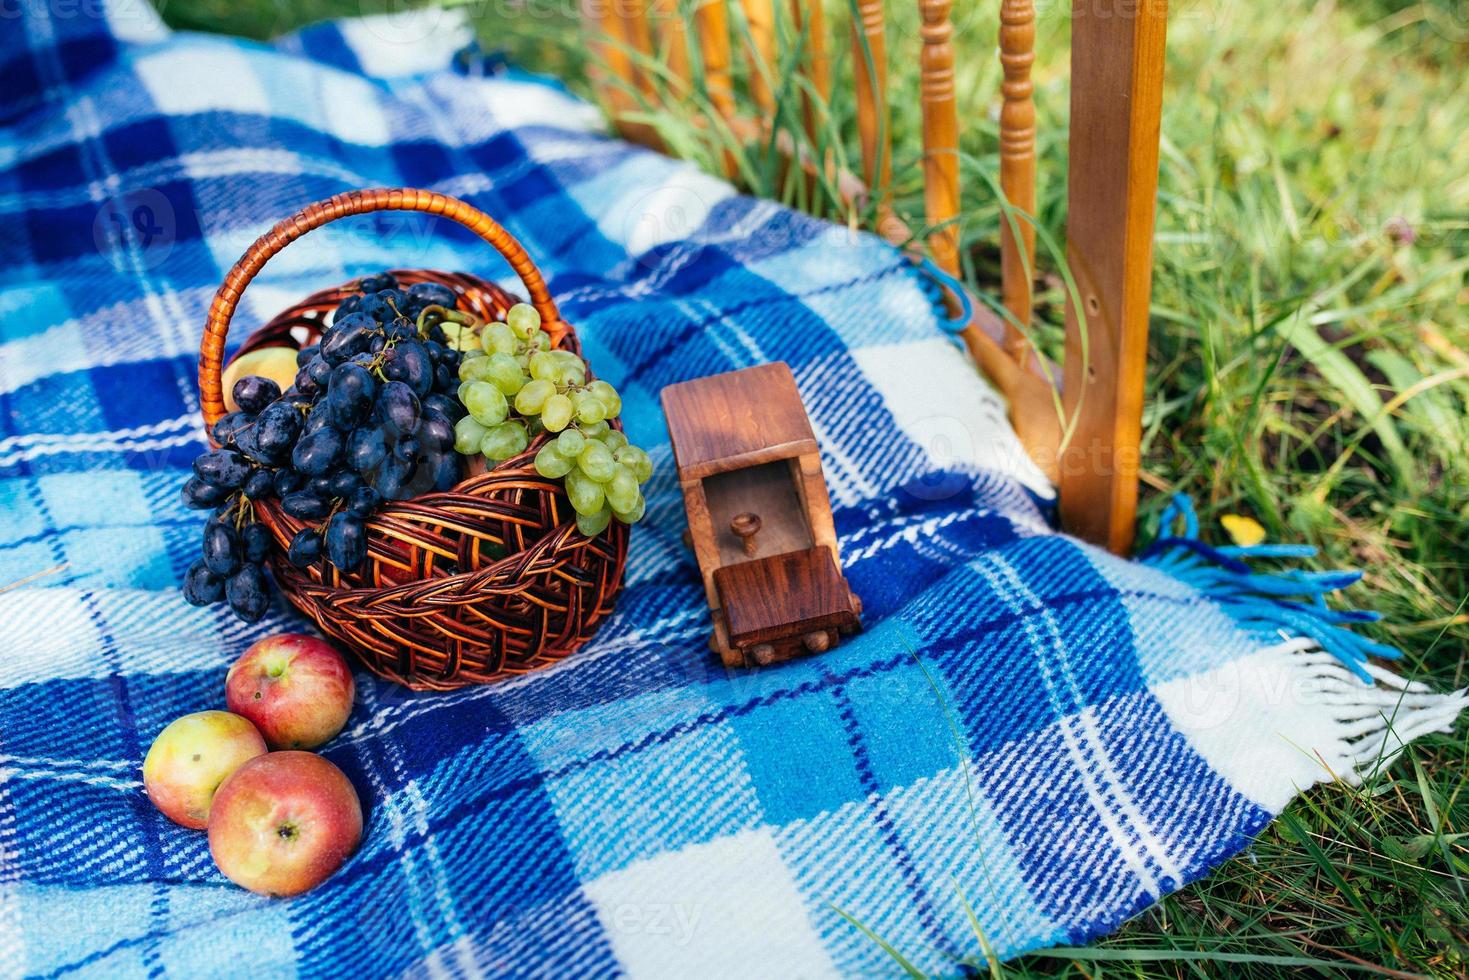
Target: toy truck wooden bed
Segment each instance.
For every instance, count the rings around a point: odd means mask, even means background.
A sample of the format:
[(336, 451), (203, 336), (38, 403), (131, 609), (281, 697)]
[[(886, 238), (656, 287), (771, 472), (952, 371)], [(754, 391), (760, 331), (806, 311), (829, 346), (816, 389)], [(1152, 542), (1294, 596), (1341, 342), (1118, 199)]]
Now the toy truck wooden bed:
[(814, 434), (788, 365), (774, 363), (671, 385), (661, 393), (689, 523), (689, 539), (701, 571), (714, 626), (711, 646), (728, 666), (760, 666), (828, 649), (860, 627), (861, 604), (841, 573), (829, 499)]

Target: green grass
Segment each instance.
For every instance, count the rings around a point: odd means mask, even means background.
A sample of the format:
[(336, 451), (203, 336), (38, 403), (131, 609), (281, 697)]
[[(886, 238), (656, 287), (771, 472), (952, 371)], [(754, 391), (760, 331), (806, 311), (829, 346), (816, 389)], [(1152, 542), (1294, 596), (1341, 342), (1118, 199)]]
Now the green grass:
[[(1405, 650), (1402, 671), (1446, 689), (1469, 684), (1469, 316), (1469, 27), (1454, 0), (1402, 7), (1384, 0), (1181, 0), (1170, 21), (1144, 451), (1144, 525), (1174, 489), (1193, 495), (1214, 538), (1222, 513), (1253, 515), (1276, 537), (1321, 547), (1320, 567), (1359, 566), (1367, 576), (1347, 597), (1388, 617), (1372, 634)], [(1307, 793), (1244, 854), (1087, 949), (1053, 950), (1003, 965), (1004, 975), (1146, 976), (1274, 976), (1288, 970), (1463, 976), (1469, 964), (1469, 731), (1417, 742), (1391, 771), (1360, 788), (1326, 785)], [(961, 229), (971, 279), (980, 290), (996, 289), (999, 207), (994, 195), (998, 66), (993, 58), (996, 4), (964, 3), (959, 32), (961, 118), (965, 120), (965, 219)], [(1036, 71), (1041, 179), (1036, 221), (1052, 239), (1064, 242), (1068, 21), (1056, 4), (1043, 4)], [(807, 201), (799, 183), (780, 184), (769, 146), (734, 146), (717, 126), (689, 126), (698, 91), (650, 101), (643, 114), (681, 154), (713, 170), (726, 149), (737, 153), (744, 188), (850, 221), (829, 193)], [(897, 206), (915, 228), (922, 226), (916, 86), (916, 4), (893, 4), (892, 53)], [(586, 94), (584, 48), (570, 25), (550, 17), (495, 18), (502, 5), (479, 5), (487, 34), (529, 67), (555, 71)], [(173, 22), (264, 35), (307, 17), (358, 11), (360, 5), (318, 0), (304, 6), (257, 2), (169, 4)], [(851, 100), (837, 95), (813, 152), (856, 160)], [(1055, 256), (1044, 254), (1036, 342), (1054, 350), (1062, 317)], [(781, 125), (794, 131), (800, 90), (782, 64), (770, 72), (782, 97)], [(831, 0), (837, 31), (848, 0)], [(838, 51), (837, 78), (850, 76), (848, 58)], [(787, 32), (786, 59), (800, 42)]]
[(198, 30), (238, 35), (258, 39), (266, 39), (315, 21), (392, 9), (387, 0), (357, 2), (353, 0), (152, 0), (170, 26), (185, 30)]

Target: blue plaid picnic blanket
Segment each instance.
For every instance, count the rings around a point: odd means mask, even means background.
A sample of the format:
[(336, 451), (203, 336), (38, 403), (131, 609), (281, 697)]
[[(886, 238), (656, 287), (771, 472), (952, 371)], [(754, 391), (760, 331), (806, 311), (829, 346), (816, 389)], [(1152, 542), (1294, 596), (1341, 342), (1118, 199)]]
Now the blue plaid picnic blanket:
[[(1347, 579), (1249, 573), (1243, 551), (1205, 548), (1187, 521), (1144, 562), (1120, 561), (1051, 531), (1047, 488), (1005, 425), (1003, 406), (948, 340), (926, 283), (887, 245), (737, 194), (689, 167), (604, 137), (594, 112), (552, 85), (453, 55), (471, 39), (457, 20), (437, 11), (312, 28), (271, 45), (168, 32), (142, 0), (18, 5), (5, 11), (0, 46), (0, 583), (0, 642), (0, 970), (9, 975), (465, 975), (822, 976), (897, 972), (901, 962), (943, 975), (1048, 944), (1089, 941), (1238, 852), (1299, 789), (1326, 778), (1357, 779), (1417, 735), (1451, 726), (1465, 695), (1440, 696), (1379, 669), (1318, 597)], [(324, 752), (351, 776), (369, 811), (364, 845), (335, 878), (298, 900), (268, 900), (233, 887), (212, 868), (204, 836), (169, 824), (144, 798), (138, 771), (150, 739), (176, 715), (221, 705), (224, 667), (254, 638), (304, 624), (283, 605), (254, 627), (181, 602), (176, 585), (194, 555), (201, 516), (182, 509), (178, 489), (203, 440), (194, 370), (205, 309), (223, 271), (268, 224), (317, 198), (371, 185), (418, 185), (466, 198), (502, 221), (539, 259), (598, 371), (624, 391), (627, 427), (659, 465), (616, 613), (584, 651), (562, 665), (508, 683), (450, 694), (414, 694), (364, 675), (350, 725)], [(727, 673), (707, 650), (708, 614), (690, 554), (657, 394), (667, 383), (779, 358), (791, 363), (819, 436), (847, 573), (866, 606), (867, 632), (824, 656), (767, 670)], [(382, 215), (320, 230), (278, 257), (246, 295), (235, 338), (309, 291), (387, 266), (463, 269), (509, 278), (483, 245), (458, 228), (410, 215)]]

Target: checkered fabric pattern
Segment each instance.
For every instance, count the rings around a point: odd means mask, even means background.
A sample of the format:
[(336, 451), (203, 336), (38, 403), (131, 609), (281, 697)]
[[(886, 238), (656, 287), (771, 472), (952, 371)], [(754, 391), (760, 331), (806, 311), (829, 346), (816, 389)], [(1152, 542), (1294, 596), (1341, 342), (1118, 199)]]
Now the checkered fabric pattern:
[[(1337, 772), (1348, 778), (1411, 735), (1450, 723), (1458, 706), (1375, 669), (1365, 685), (1307, 638), (1287, 641), (1237, 616), (1179, 575), (1114, 559), (1050, 531), (1047, 487), (1005, 426), (1003, 407), (948, 339), (920, 279), (888, 246), (750, 198), (685, 166), (601, 136), (595, 113), (554, 86), (450, 56), (470, 39), (455, 19), (438, 12), (317, 27), (270, 46), (167, 32), (143, 0), (18, 5), (4, 17), (0, 40), (0, 585), (50, 572), (0, 595), (0, 972), (16, 975), (466, 975), (820, 976), (895, 972), (878, 937), (920, 969), (950, 975), (993, 955), (1094, 938), (1242, 849), (1299, 788)], [(539, 260), (598, 371), (624, 390), (627, 428), (658, 464), (617, 612), (578, 657), (515, 682), (450, 694), (413, 694), (363, 675), (349, 728), (324, 751), (357, 785), (369, 814), (363, 847), (328, 884), (296, 900), (269, 900), (233, 887), (212, 868), (204, 835), (173, 826), (145, 800), (138, 771), (150, 739), (175, 716), (221, 705), (224, 668), (252, 639), (304, 624), (282, 605), (255, 627), (182, 602), (175, 587), (195, 553), (202, 518), (178, 500), (187, 465), (203, 445), (194, 369), (206, 306), (224, 270), (271, 222), (316, 198), (371, 185), (417, 185), (466, 198), (503, 222)], [(657, 393), (667, 383), (778, 358), (791, 363), (820, 440), (847, 572), (866, 605), (867, 632), (822, 657), (755, 672), (727, 673), (707, 651), (707, 610), (690, 555)], [(334, 225), (287, 249), (248, 292), (234, 339), (308, 291), (392, 265), (463, 269), (509, 279), (483, 245), (458, 228), (401, 213)], [(1392, 742), (1378, 716), (1413, 709), (1416, 728)]]

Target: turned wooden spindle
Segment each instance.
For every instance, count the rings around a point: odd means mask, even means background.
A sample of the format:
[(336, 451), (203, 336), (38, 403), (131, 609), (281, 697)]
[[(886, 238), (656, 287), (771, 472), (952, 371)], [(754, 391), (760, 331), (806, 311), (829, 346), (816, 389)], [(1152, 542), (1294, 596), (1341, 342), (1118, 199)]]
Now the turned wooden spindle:
[(957, 276), (960, 272), (957, 218), (960, 207), (960, 190), (958, 144), (958, 121), (954, 82), (954, 49), (952, 43), (953, 28), (950, 19), (952, 0), (921, 0), (922, 28), (921, 78), (920, 85), (924, 150), (925, 204), (927, 222), (933, 227), (948, 224), (930, 236), (928, 242), (932, 258), (945, 271)]
[(637, 106), (633, 92), (636, 84), (634, 67), (625, 47), (626, 37), (623, 19), (619, 16), (611, 0), (581, 0), (582, 21), (590, 48), (596, 55), (591, 61), (589, 70), (614, 125), (628, 138), (637, 138), (623, 117)]
[[(726, 0), (703, 0), (697, 4), (693, 14), (693, 24), (699, 47), (704, 89), (709, 101), (723, 125), (728, 126), (735, 120), (736, 108), (731, 67), (731, 50)], [(734, 178), (738, 169), (737, 160), (732, 150), (726, 149), (723, 155), (723, 165), (727, 177)]]
[(804, 91), (802, 97), (804, 129), (813, 146), (818, 145), (822, 111), (819, 103), (829, 103), (831, 88), (829, 58), (825, 33), (824, 14), (821, 3), (804, 0), (792, 0), (790, 5), (794, 30), (798, 38), (804, 36), (805, 52), (804, 67), (808, 78), (818, 97), (814, 97), (810, 91)]
[(641, 96), (650, 104), (654, 104), (658, 87), (656, 71), (651, 67), (654, 60), (653, 28), (649, 16), (646, 0), (612, 0), (612, 5), (623, 20), (622, 32), (625, 42), (636, 54), (631, 57), (634, 81)]
[(756, 536), (762, 528), (762, 521), (758, 515), (750, 512), (744, 512), (732, 518), (730, 526), (732, 532), (740, 539), (745, 556), (753, 557), (756, 553), (757, 549)]
[(852, 23), (852, 43), (858, 129), (863, 167), (863, 178), (877, 207), (879, 233), (889, 236), (889, 196), (892, 172), (890, 127), (888, 107), (887, 65), (884, 10), (882, 0), (857, 0), (857, 14)]
[(680, 98), (685, 98), (690, 90), (691, 74), (688, 31), (678, 0), (653, 0), (650, 17), (657, 46), (656, 53), (667, 68), (671, 92)]
[[(1004, 75), (1000, 121), (1000, 186), (1009, 204), (1030, 216), (1035, 212), (1036, 174), (1036, 118), (1030, 69), (1034, 61), (1035, 12), (1032, 0), (1003, 0), (1000, 13), (1000, 58)], [(1002, 259), (1002, 300), (1020, 327), (1008, 323), (1004, 346), (1012, 358), (1023, 362), (1028, 356), (1028, 343), (1021, 327), (1029, 327), (1032, 310), (1032, 281), (1035, 251), (1035, 231), (1028, 219), (1017, 215), (1019, 241), (1009, 220), (1002, 220), (1001, 235)]]
[(779, 71), (779, 66), (773, 0), (740, 0), (750, 35), (746, 53), (749, 61), (749, 88), (751, 96), (765, 118), (770, 118), (773, 114), (775, 102), (773, 92), (768, 79), (773, 79)]

